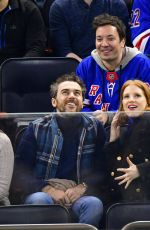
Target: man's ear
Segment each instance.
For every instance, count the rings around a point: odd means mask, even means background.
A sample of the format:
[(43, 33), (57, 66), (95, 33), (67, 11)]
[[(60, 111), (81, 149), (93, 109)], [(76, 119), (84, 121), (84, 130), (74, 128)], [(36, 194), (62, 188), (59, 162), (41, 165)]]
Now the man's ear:
[(51, 101), (53, 107), (56, 108), (57, 104), (57, 102), (55, 98), (52, 98)]
[(124, 39), (122, 39), (121, 44), (122, 44), (122, 48), (124, 48), (126, 43), (126, 40)]

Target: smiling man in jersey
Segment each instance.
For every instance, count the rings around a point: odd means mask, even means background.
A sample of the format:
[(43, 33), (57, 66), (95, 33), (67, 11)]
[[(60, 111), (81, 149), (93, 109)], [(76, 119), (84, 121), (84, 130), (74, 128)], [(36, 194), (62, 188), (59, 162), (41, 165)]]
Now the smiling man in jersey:
[(77, 75), (81, 77), (85, 84), (87, 89), (84, 102), (84, 111), (94, 111), (95, 116), (99, 119), (104, 123), (106, 123), (108, 119), (107, 113), (102, 113), (102, 111), (116, 111), (119, 105), (120, 91), (121, 88), (124, 83), (125, 82), (130, 79), (138, 79), (148, 83), (150, 83), (150, 60), (144, 55), (135, 48), (130, 48), (125, 45), (126, 41), (126, 30), (124, 25), (120, 19), (115, 16), (111, 16), (107, 14), (105, 14), (95, 17), (93, 23), (93, 27), (95, 31), (96, 35), (96, 49), (92, 51), (90, 56), (86, 58), (81, 62), (77, 68)]

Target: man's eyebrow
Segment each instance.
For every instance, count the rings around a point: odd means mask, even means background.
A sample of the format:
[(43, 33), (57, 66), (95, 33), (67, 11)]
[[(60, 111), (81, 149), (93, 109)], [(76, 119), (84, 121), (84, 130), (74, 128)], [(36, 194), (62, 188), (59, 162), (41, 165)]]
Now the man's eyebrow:
[(115, 35), (111, 34), (106, 37), (115, 37), (113, 36)]
[(60, 91), (70, 91), (70, 90), (78, 92), (82, 92), (82, 90), (78, 89), (71, 89), (65, 88), (67, 89), (63, 89)]
[(82, 92), (82, 90), (76, 89), (75, 90), (75, 91)]
[(95, 36), (98, 38), (105, 37), (115, 37), (113, 36), (115, 35), (111, 34), (106, 36), (100, 35)]
[(67, 89), (63, 89), (60, 91), (66, 90), (70, 90), (66, 88)]

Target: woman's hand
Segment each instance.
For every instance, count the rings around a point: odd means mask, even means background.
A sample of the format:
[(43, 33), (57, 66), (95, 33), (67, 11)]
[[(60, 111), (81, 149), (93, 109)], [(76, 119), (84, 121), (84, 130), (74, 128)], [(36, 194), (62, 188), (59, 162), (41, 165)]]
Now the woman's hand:
[(120, 182), (118, 184), (120, 185), (126, 183), (125, 186), (125, 188), (126, 190), (132, 181), (140, 176), (139, 173), (139, 172), (136, 165), (132, 163), (132, 162), (129, 158), (128, 156), (127, 158), (127, 162), (129, 166), (128, 168), (119, 168), (116, 170), (121, 172), (125, 173), (121, 176), (115, 178), (115, 180), (120, 180)]
[(98, 119), (104, 126), (106, 124), (108, 120), (108, 116), (107, 112), (101, 110), (97, 110), (93, 112), (93, 114), (97, 120)]
[(112, 142), (119, 138), (120, 134), (120, 126), (119, 121), (120, 113), (118, 113), (120, 112), (116, 113), (111, 123), (110, 139), (109, 141)]

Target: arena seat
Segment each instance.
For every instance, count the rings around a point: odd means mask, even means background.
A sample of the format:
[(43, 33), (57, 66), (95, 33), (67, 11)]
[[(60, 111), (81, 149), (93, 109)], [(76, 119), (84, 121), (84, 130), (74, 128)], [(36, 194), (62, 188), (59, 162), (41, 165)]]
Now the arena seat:
[(150, 203), (142, 203), (138, 202), (140, 203), (120, 203), (114, 204), (108, 208), (108, 210), (106, 214), (106, 229), (109, 230), (119, 230), (125, 226), (125, 225), (134, 221), (149, 221), (150, 219)]
[(150, 221), (134, 221), (136, 222), (132, 222), (124, 226), (121, 230), (149, 230), (150, 228)]
[(64, 207), (60, 205), (11, 205), (9, 206), (1, 206), (0, 209), (0, 225), (9, 224), (41, 224), (60, 223), (69, 223), (70, 221), (70, 216), (68, 210)]
[(40, 224), (32, 225), (10, 225), (12, 226), (8, 225), (0, 225), (0, 230), (47, 230), (45, 229), (50, 230), (98, 230), (98, 229), (90, 225), (84, 224), (77, 224), (73, 223), (75, 224), (48, 224), (38, 225)]
[(52, 106), (50, 101), (49, 88), (50, 84), (56, 80), (60, 76), (67, 73), (75, 72), (76, 68), (78, 64), (78, 61), (72, 58), (63, 57), (58, 58), (49, 57), (45, 58), (15, 58), (9, 59), (2, 64), (0, 73), (1, 89), (0, 88), (1, 96), (1, 112), (15, 113), (44, 112), (48, 112), (53, 111)]

